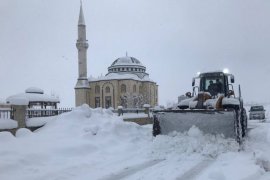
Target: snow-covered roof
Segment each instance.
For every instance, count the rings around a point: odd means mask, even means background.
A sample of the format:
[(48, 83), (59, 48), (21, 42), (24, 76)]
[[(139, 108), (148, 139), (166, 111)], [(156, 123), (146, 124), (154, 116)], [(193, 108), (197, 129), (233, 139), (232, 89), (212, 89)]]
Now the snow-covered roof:
[(25, 91), (25, 93), (31, 93), (44, 94), (44, 91), (42, 89), (35, 87), (29, 87), (31, 88), (27, 88)]
[[(51, 102), (58, 103), (60, 102), (58, 98), (50, 96), (45, 94), (37, 93), (42, 91), (43, 93), (43, 90), (39, 89), (32, 89), (28, 88), (27, 90), (26, 88), (26, 93), (22, 93), (11, 96), (6, 99), (6, 102), (13, 105), (27, 105), (31, 102)], [(40, 91), (31, 92), (27, 91), (30, 90), (38, 90)]]
[(113, 62), (111, 66), (118, 66), (122, 65), (120, 66), (131, 65), (136, 65), (143, 66), (143, 64), (137, 59), (133, 57), (125, 56), (126, 57), (121, 57), (117, 59)]
[(78, 79), (77, 83), (76, 84), (75, 89), (86, 88), (90, 88), (89, 85), (89, 83), (87, 79)]
[(5, 100), (0, 98), (0, 105), (6, 105), (6, 104)]
[(128, 74), (116, 73), (110, 73), (105, 76), (97, 77), (99, 78), (89, 77), (88, 81), (89, 80), (91, 82), (107, 80), (127, 80), (125, 79), (129, 80), (130, 79), (139, 81), (154, 82), (154, 81), (150, 79), (147, 75), (141, 78), (138, 75), (130, 73), (131, 74), (126, 73)]

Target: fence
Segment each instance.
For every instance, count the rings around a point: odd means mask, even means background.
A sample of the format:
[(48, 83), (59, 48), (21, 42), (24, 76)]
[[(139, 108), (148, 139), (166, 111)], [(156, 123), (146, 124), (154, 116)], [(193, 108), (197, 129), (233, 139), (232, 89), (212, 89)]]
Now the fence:
[(0, 108), (0, 119), (14, 119), (14, 112), (12, 108)]
[(62, 108), (58, 109), (27, 109), (26, 117), (28, 118), (39, 117), (46, 117), (59, 115), (63, 113), (72, 111), (72, 108)]

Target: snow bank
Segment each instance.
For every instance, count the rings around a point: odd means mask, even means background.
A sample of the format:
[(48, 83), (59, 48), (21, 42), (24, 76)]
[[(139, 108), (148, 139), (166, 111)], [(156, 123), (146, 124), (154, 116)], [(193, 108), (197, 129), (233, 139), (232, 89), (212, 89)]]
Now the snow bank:
[(200, 131), (197, 127), (193, 126), (191, 129), (184, 133), (178, 133), (174, 132), (169, 136), (160, 135), (155, 138), (153, 144), (153, 154), (159, 158), (163, 158), (176, 157), (180, 155), (185, 155), (197, 154), (202, 155), (208, 157), (216, 157), (221, 154), (227, 152), (231, 151), (233, 152), (238, 151), (239, 147), (235, 140), (231, 139), (226, 139), (221, 135), (204, 135), (202, 131)]
[[(112, 111), (103, 109), (90, 109), (86, 104), (70, 112), (59, 115), (53, 120), (48, 122), (40, 129), (32, 133), (25, 129), (19, 129), (16, 134), (16, 138), (9, 133), (0, 133), (0, 169), (6, 169), (0, 172), (0, 179), (18, 179), (23, 180), (46, 179), (98, 179), (106, 174), (115, 171), (120, 170), (128, 164), (138, 164), (146, 159), (145, 147), (151, 140), (151, 132), (147, 131), (142, 127), (134, 123), (125, 122), (119, 117), (113, 114)], [(69, 176), (71, 172), (74, 176)]]
[(28, 129), (25, 128), (21, 128), (17, 130), (15, 136), (18, 137), (26, 137), (32, 134), (32, 132)]
[[(151, 126), (140, 126), (134, 123), (128, 122), (124, 122), (122, 118), (115, 115), (110, 110), (100, 109), (91, 109), (86, 105), (74, 109), (73, 111), (56, 116), (53, 120), (48, 120), (44, 126), (35, 132), (31, 132), (26, 129), (19, 129), (16, 133), (15, 137), (11, 134), (7, 132), (0, 133), (0, 179), (24, 180), (49, 179), (64, 179), (68, 180), (79, 179), (105, 179), (132, 169), (132, 168), (158, 160), (155, 166), (143, 169), (142, 171), (134, 174), (133, 179), (176, 179), (180, 175), (197, 165), (196, 164), (205, 159), (218, 160), (209, 167), (206, 171), (198, 176), (198, 179), (243, 179), (245, 170), (248, 175), (260, 175), (263, 170), (257, 162), (258, 157), (265, 157), (269, 151), (269, 137), (268, 135), (270, 127), (258, 130), (252, 130), (249, 142), (257, 141), (258, 145), (252, 143), (247, 145), (252, 151), (238, 152), (238, 145), (233, 139), (225, 139), (221, 136), (205, 135), (198, 128), (194, 127), (184, 133), (173, 133), (169, 136), (165, 136), (161, 135), (153, 138)], [(256, 145), (255, 158), (253, 152)], [(243, 175), (236, 174), (239, 170)], [(131, 175), (125, 179), (132, 179)]]
[(0, 129), (13, 129), (18, 127), (18, 122), (14, 120), (10, 119), (1, 119), (0, 117)]
[(247, 147), (249, 151), (253, 151), (255, 158), (256, 156), (256, 161), (258, 165), (259, 165), (263, 168), (268, 171), (270, 171), (270, 124), (268, 123), (258, 123), (258, 126), (252, 130), (251, 130), (249, 134), (249, 138), (247, 143)]
[(26, 121), (26, 126), (29, 127), (40, 127), (44, 125), (49, 122), (53, 121), (58, 117), (56, 116), (52, 116), (48, 117), (42, 117), (28, 118)]

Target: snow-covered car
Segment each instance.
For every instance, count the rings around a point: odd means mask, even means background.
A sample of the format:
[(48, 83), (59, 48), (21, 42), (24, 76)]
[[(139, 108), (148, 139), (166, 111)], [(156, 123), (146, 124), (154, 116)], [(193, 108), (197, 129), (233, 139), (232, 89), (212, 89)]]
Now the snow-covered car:
[(251, 107), (249, 111), (249, 118), (250, 120), (255, 119), (265, 119), (265, 110), (263, 106), (255, 105), (257, 106), (251, 106)]

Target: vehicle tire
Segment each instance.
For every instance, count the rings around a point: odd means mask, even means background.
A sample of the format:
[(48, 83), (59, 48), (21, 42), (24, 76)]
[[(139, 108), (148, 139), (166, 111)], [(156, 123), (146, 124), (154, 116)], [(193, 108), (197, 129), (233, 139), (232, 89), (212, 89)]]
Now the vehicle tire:
[(241, 120), (240, 118), (242, 130), (242, 137), (248, 136), (247, 135), (247, 117), (246, 110), (243, 108), (241, 111), (240, 116), (241, 114)]
[(161, 130), (158, 119), (156, 115), (154, 115), (153, 125), (153, 129), (152, 133), (154, 137), (160, 134), (161, 132)]
[(235, 112), (236, 116), (234, 126), (235, 130), (236, 140), (239, 144), (240, 145), (242, 144), (243, 138), (242, 127), (241, 118), (242, 120), (241, 116), (242, 118), (241, 114), (241, 110), (236, 109)]

